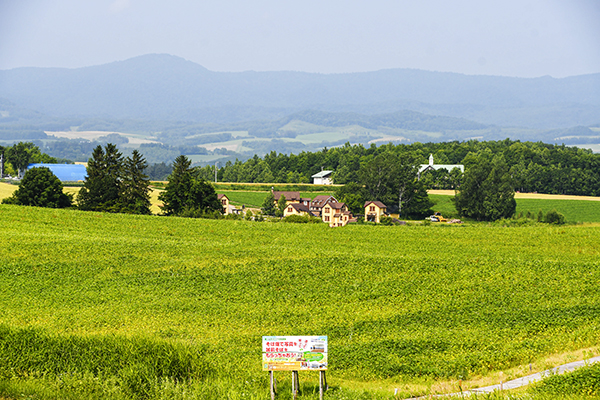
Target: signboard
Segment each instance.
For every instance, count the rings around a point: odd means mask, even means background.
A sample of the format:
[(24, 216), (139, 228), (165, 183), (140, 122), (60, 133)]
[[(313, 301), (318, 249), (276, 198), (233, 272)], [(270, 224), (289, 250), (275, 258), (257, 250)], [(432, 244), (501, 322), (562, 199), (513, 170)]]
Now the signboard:
[(262, 336), (262, 349), (263, 371), (283, 370), (292, 371), (310, 370), (319, 371), (323, 371), (327, 370), (328, 360), (327, 356), (328, 350), (328, 336)]

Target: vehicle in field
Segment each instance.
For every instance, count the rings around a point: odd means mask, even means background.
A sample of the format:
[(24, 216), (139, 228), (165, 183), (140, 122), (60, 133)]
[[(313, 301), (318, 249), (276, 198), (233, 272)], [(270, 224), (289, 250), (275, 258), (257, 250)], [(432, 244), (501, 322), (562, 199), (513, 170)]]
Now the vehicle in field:
[(425, 218), (433, 222), (447, 222), (447, 219), (442, 216), (441, 212), (435, 212), (434, 214), (429, 217)]

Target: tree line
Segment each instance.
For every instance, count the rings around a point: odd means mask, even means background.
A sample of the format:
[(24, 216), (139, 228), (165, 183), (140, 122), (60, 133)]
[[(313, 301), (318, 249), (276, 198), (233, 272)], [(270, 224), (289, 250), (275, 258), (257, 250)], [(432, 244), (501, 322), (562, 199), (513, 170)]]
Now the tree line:
[[(82, 187), (77, 194), (75, 205), (73, 195), (63, 193), (63, 183), (46, 167), (33, 168), (26, 171), (18, 188), (12, 196), (3, 200), (2, 204), (10, 204), (58, 208), (75, 207), (80, 210), (151, 215), (150, 194), (151, 190), (149, 177), (144, 173), (149, 165), (138, 150), (133, 150), (131, 156), (124, 157), (115, 144), (109, 143), (103, 147), (99, 145), (94, 149), (87, 165), (87, 173)], [(173, 164), (173, 169), (165, 189), (158, 197), (163, 202), (161, 214), (194, 217), (220, 214), (222, 209), (213, 186), (198, 175), (196, 169), (191, 167), (191, 161), (184, 156), (178, 156)], [(23, 147), (16, 145), (17, 150)]]
[[(591, 150), (537, 142), (523, 142), (507, 139), (500, 141), (479, 141), (473, 140), (461, 142), (421, 143), (375, 146), (351, 145), (347, 143), (339, 147), (313, 152), (301, 152), (297, 154), (286, 154), (271, 152), (262, 157), (256, 155), (246, 161), (228, 162), (217, 170), (218, 181), (235, 182), (276, 183), (310, 183), (312, 175), (323, 170), (332, 170), (334, 183), (343, 184), (359, 181), (359, 170), (369, 159), (384, 153), (399, 154), (410, 154), (416, 164), (427, 164), (429, 155), (433, 153), (435, 164), (463, 164), (466, 168), (478, 158), (490, 158), (501, 154), (514, 181), (514, 186), (517, 191), (543, 193), (600, 196), (600, 154), (594, 154)], [(422, 178), (427, 189), (456, 189), (456, 178), (451, 175), (451, 171), (441, 170), (436, 172), (425, 174)], [(214, 165), (202, 167), (201, 175), (206, 179), (213, 180), (215, 174)]]

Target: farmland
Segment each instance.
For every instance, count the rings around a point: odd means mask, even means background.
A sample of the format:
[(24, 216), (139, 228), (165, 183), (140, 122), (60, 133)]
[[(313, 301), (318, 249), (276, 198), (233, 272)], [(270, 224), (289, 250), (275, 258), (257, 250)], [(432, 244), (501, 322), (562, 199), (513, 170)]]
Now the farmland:
[[(60, 389), (65, 398), (131, 398), (266, 398), (266, 374), (260, 371), (260, 339), (262, 335), (326, 334), (330, 340), (329, 398), (386, 398), (398, 387), (404, 395), (426, 394), (462, 379), (466, 385), (522, 374), (529, 363), (538, 371), (583, 349), (598, 354), (600, 319), (600, 293), (596, 287), (600, 276), (600, 226), (593, 224), (557, 227), (543, 225), (508, 228), (483, 225), (459, 226), (348, 226), (343, 229), (330, 229), (325, 226), (121, 215), (1, 205), (0, 214), (2, 223), (0, 260), (0, 396)], [(314, 398), (312, 390), (316, 378), (307, 373), (303, 378), (306, 398)], [(288, 376), (281, 374), (281, 388), (289, 388)]]

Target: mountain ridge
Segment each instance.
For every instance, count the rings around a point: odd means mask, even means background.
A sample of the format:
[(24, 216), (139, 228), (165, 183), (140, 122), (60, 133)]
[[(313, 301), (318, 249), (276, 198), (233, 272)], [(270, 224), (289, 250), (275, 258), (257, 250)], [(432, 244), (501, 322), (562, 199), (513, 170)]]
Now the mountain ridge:
[[(73, 118), (133, 118), (228, 123), (240, 120), (236, 110), (243, 110), (245, 120), (278, 119), (281, 110), (291, 113), (308, 109), (333, 112), (351, 112), (378, 114), (403, 110), (409, 110), (435, 115), (469, 119), (484, 124), (550, 129), (600, 123), (600, 73), (561, 78), (548, 77), (524, 78), (484, 75), (469, 75), (451, 72), (440, 72), (398, 68), (366, 72), (323, 74), (293, 71), (273, 71), (216, 72), (180, 57), (166, 54), (147, 54), (125, 60), (74, 69), (26, 67), (0, 71), (0, 98), (5, 98), (20, 108), (40, 112), (50, 117)], [(218, 118), (211, 114), (213, 109), (223, 109)]]

